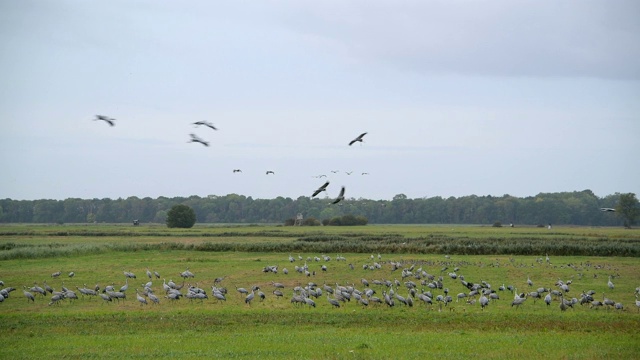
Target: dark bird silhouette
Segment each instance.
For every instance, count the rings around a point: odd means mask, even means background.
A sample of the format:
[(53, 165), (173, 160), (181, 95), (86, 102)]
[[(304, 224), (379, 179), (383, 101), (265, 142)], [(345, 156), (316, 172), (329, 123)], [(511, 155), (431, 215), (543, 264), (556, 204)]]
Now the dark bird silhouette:
[(275, 174), (274, 171), (268, 170), (267, 172), (266, 170), (266, 175), (273, 174)]
[(349, 146), (350, 146), (356, 142), (363, 142), (363, 138), (367, 133), (368, 132), (364, 132), (354, 139), (349, 142)]
[(94, 120), (94, 121), (101, 120), (106, 122), (111, 126), (115, 126), (115, 121), (116, 119), (108, 117), (109, 116), (100, 115), (96, 115), (96, 117)]
[(343, 185), (341, 189), (341, 190), (338, 196), (332, 203), (332, 204), (336, 204), (342, 200), (344, 200), (345, 187)]
[(367, 172), (363, 172), (362, 175), (369, 175), (369, 173)]
[(353, 171), (349, 171), (351, 172), (345, 172), (347, 175), (351, 175)]
[(241, 169), (233, 169), (233, 173), (243, 172), (242, 171)]
[(614, 212), (617, 211), (613, 208), (600, 208), (600, 211), (607, 212)]
[(203, 145), (208, 147), (209, 145), (209, 143), (200, 138), (194, 134), (190, 134), (191, 138), (192, 139), (188, 142), (195, 142), (200, 143)]
[(326, 191), (327, 186), (331, 183), (328, 181), (326, 182), (316, 190), (314, 192), (312, 195), (312, 197), (313, 197), (317, 196), (320, 192), (325, 191)]
[(199, 122), (195, 122), (192, 124), (198, 126), (202, 125), (206, 126), (214, 130), (218, 130), (214, 125), (206, 121), (197, 121)]

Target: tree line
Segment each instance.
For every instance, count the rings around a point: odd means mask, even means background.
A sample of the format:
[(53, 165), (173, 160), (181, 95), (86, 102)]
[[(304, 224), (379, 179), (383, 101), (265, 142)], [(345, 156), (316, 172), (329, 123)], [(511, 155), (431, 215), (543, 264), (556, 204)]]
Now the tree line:
[(330, 204), (331, 199), (312, 198), (301, 196), (296, 199), (281, 197), (273, 199), (256, 199), (242, 195), (173, 197), (143, 198), (133, 197), (113, 199), (88, 199), (70, 198), (63, 200), (18, 200), (6, 199), (0, 200), (0, 223), (125, 223), (137, 220), (141, 223), (165, 223), (168, 211), (175, 205), (183, 204), (194, 209), (198, 223), (283, 223), (299, 214), (306, 218), (314, 218), (320, 221), (350, 215), (367, 218), (369, 224), (489, 224), (500, 222), (504, 224), (522, 224), (533, 225), (562, 224), (596, 226), (622, 226), (625, 220), (614, 212), (602, 212), (600, 208), (615, 208), (623, 194), (617, 193), (598, 198), (591, 190), (569, 192), (547, 193), (521, 198), (508, 195), (498, 196), (479, 196), (411, 198), (399, 193), (391, 200), (349, 199), (337, 205)]

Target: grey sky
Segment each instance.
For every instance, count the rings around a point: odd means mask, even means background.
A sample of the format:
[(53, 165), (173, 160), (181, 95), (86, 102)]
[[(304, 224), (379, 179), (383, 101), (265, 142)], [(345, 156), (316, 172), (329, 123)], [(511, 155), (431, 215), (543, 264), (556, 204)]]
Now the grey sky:
[[(499, 195), (531, 196), (537, 193), (591, 189), (600, 197), (618, 192), (640, 192), (640, 1), (148, 1), (2, 1), (0, 9), (0, 198), (24, 199), (182, 196), (236, 193), (257, 198), (309, 196), (324, 180), (312, 177), (325, 173), (331, 181), (327, 194), (332, 197), (345, 185), (347, 197), (387, 199), (401, 192), (412, 198), (428, 196)], [(212, 143), (208, 148), (188, 142), (191, 131)], [(100, 113), (117, 119), (115, 128), (91, 119)], [(219, 132), (190, 125), (202, 119), (217, 125)], [(366, 130), (365, 143), (348, 146), (349, 141)]]

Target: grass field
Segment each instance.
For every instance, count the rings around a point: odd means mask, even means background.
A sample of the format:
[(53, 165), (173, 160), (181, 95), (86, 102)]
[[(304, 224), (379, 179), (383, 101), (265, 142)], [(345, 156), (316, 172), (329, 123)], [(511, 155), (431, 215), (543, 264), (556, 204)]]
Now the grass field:
[[(577, 246), (624, 244), (632, 254), (640, 247), (640, 231), (603, 228), (500, 228), (465, 226), (389, 226), (298, 228), (251, 226), (199, 226), (185, 231), (153, 226), (46, 226), (0, 225), (0, 280), (15, 289), (0, 305), (0, 330), (3, 339), (2, 358), (60, 357), (65, 358), (155, 358), (174, 357), (330, 359), (467, 357), (500, 358), (537, 358), (543, 356), (564, 359), (633, 359), (640, 353), (640, 314), (633, 294), (640, 285), (640, 262), (637, 256), (564, 256), (540, 253), (530, 255), (442, 253), (424, 243), (430, 238), (473, 245), (488, 241), (508, 247), (517, 242), (566, 243)], [(293, 288), (313, 282), (320, 286), (351, 286), (363, 292), (366, 288), (360, 279), (400, 281), (392, 290), (406, 298), (410, 293), (404, 282), (415, 281), (418, 292), (430, 290), (434, 298), (431, 306), (414, 297), (413, 307), (403, 305), (396, 299), (393, 308), (383, 304), (361, 305), (353, 298), (336, 309), (329, 303), (326, 292), (315, 300), (316, 307), (291, 304)], [(579, 298), (583, 291), (593, 290), (597, 301), (606, 297), (623, 304), (624, 310), (577, 304), (563, 313), (556, 297), (550, 306), (529, 296), (521, 307), (512, 307), (513, 292), (497, 290), (502, 285), (514, 285), (518, 293), (535, 291), (539, 287), (557, 289), (556, 281), (572, 282), (566, 297)], [(188, 269), (196, 276), (185, 281), (184, 294), (190, 284), (204, 289), (210, 297), (204, 300), (170, 300), (164, 297), (163, 279), (183, 283), (180, 273)], [(467, 304), (468, 297), (456, 302), (457, 294), (470, 291), (450, 275), (453, 271), (470, 283), (487, 283), (500, 296), (483, 310), (478, 303)], [(118, 289), (125, 284), (124, 270), (135, 273), (137, 278), (128, 280), (127, 300), (107, 302), (98, 297), (83, 297), (76, 288), (113, 285)], [(37, 295), (32, 303), (24, 296), (22, 287), (43, 286), (44, 281), (57, 291), (64, 286), (77, 292), (79, 300), (65, 299), (49, 307), (51, 296)], [(151, 286), (161, 303), (142, 305), (136, 299), (136, 288), (142, 291), (147, 269), (161, 273)], [(292, 252), (308, 243), (334, 250), (341, 249), (340, 241), (349, 242), (351, 249), (364, 249), (357, 252)], [(256, 297), (249, 305), (235, 288), (259, 286), (266, 296), (262, 302)], [(228, 289), (227, 300), (218, 302), (210, 295), (215, 278), (225, 277), (219, 285)], [(442, 288), (429, 289), (426, 278), (416, 279), (419, 269), (442, 280)], [(436, 295), (445, 295), (446, 288), (454, 301), (445, 306), (435, 300)], [(284, 284), (282, 299), (273, 295), (273, 281)], [(380, 299), (388, 286), (370, 285)], [(308, 264), (309, 277), (293, 269)], [(278, 266), (278, 273), (262, 271), (267, 266)], [(402, 278), (402, 271), (413, 266), (412, 275)], [(379, 262), (380, 269), (362, 269)], [(56, 271), (63, 273), (57, 279), (50, 276)], [(393, 250), (385, 252), (366, 252), (386, 248)], [(615, 288), (608, 288), (609, 275)], [(346, 261), (336, 261), (338, 254)]]

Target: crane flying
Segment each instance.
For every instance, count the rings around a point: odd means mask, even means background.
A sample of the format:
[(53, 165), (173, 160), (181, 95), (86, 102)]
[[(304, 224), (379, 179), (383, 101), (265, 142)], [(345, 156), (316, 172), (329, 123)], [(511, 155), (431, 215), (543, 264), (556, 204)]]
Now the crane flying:
[(198, 121), (193, 123), (193, 125), (199, 126), (202, 125), (206, 126), (214, 130), (218, 130), (213, 124), (206, 121)]
[(327, 186), (331, 183), (328, 181), (326, 182), (316, 190), (314, 192), (312, 195), (312, 198), (318, 195), (320, 192), (325, 191), (326, 191)]
[(363, 138), (367, 133), (368, 132), (364, 132), (354, 139), (349, 142), (349, 146), (353, 145), (356, 142), (363, 142)]
[(341, 190), (338, 196), (332, 203), (332, 204), (336, 204), (342, 200), (344, 200), (345, 187), (343, 186), (342, 185)]
[(600, 211), (607, 212), (614, 212), (617, 211), (613, 208), (600, 208)]
[(101, 120), (106, 122), (111, 126), (115, 126), (115, 121), (116, 119), (108, 117), (109, 116), (100, 115), (96, 115), (96, 117), (94, 120), (94, 121)]
[(197, 136), (195, 134), (191, 133), (190, 136), (191, 136), (191, 140), (188, 142), (195, 142), (200, 143), (203, 145), (208, 147), (209, 145), (210, 144)]

